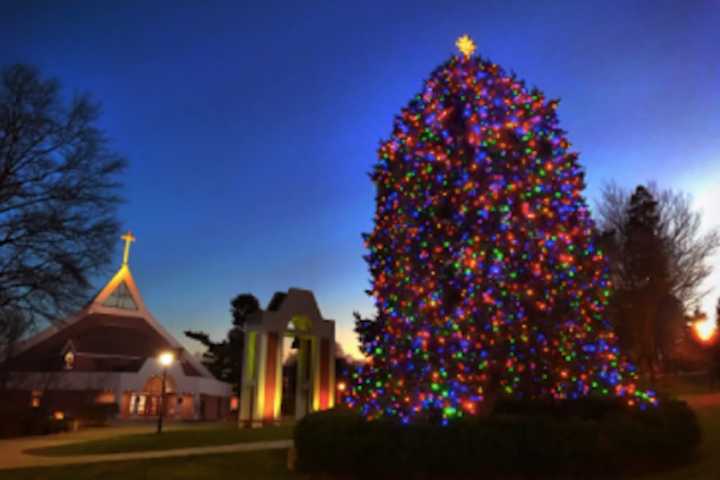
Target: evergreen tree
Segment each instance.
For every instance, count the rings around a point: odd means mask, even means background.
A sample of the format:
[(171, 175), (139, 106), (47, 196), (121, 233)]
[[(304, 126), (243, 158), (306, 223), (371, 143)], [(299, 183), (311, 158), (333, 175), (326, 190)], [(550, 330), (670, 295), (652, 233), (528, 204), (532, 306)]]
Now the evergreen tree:
[(608, 229), (603, 242), (609, 246), (612, 278), (617, 290), (611, 313), (621, 344), (629, 355), (636, 360), (641, 371), (652, 379), (657, 371), (667, 371), (686, 362), (681, 358), (694, 347), (694, 340), (687, 335), (685, 313), (702, 295), (699, 285), (710, 274), (709, 261), (718, 244), (717, 232), (711, 231), (705, 235), (698, 235), (699, 215), (690, 209), (685, 195), (669, 190), (660, 190), (653, 184), (638, 186), (631, 195), (614, 185), (606, 186), (598, 209), (602, 223)]
[(371, 355), (373, 351), (367, 350), (374, 342), (374, 340), (380, 332), (379, 329), (380, 323), (375, 319), (370, 319), (364, 318), (357, 312), (352, 312), (355, 319), (355, 326), (354, 330), (358, 337), (361, 352), (366, 355)]
[(658, 338), (661, 332), (660, 315), (658, 308), (670, 294), (668, 278), (668, 264), (667, 251), (660, 233), (660, 220), (657, 201), (643, 185), (637, 187), (630, 199), (625, 230), (624, 263), (624, 272), (622, 290), (622, 296), (625, 312), (624, 321), (628, 323), (639, 367), (653, 378), (659, 359), (660, 350)]
[(206, 350), (203, 354), (203, 363), (214, 376), (220, 380), (231, 383), (236, 394), (240, 394), (240, 385), (242, 378), (242, 367), (244, 363), (244, 326), (249, 316), (261, 309), (258, 299), (253, 294), (239, 294), (231, 300), (232, 326), (228, 332), (225, 339), (219, 342), (212, 341), (206, 332), (189, 330), (184, 332), (187, 337), (197, 341), (205, 346)]
[(603, 241), (610, 243), (609, 251), (614, 284), (621, 290), (632, 284), (632, 276), (626, 276), (624, 269), (628, 255), (626, 248), (630, 243), (628, 239), (629, 217), (631, 210), (638, 213), (638, 204), (643, 205), (642, 199), (652, 204), (653, 235), (662, 241), (662, 247), (665, 251), (664, 274), (668, 289), (673, 297), (680, 301), (685, 311), (690, 311), (708, 292), (704, 287), (713, 270), (713, 257), (720, 247), (720, 229), (702, 225), (702, 216), (700, 211), (694, 209), (690, 196), (682, 192), (669, 189), (662, 189), (652, 183), (636, 188), (632, 193), (612, 182), (603, 187), (596, 209), (601, 228), (605, 233)]
[(660, 217), (658, 211), (658, 203), (645, 186), (640, 185), (636, 189), (629, 201), (625, 240), (627, 277), (630, 288), (638, 289), (647, 286), (651, 286), (666, 289), (667, 281), (667, 262), (666, 253), (660, 233)]
[(472, 55), (473, 44), (466, 36), (458, 42), (464, 55), (454, 56), (433, 72), (421, 91), (396, 118), (391, 137), (380, 146), (372, 177), (377, 189), (374, 231), (365, 237), (377, 313), (374, 325), (357, 325), (364, 332), (362, 350), (370, 354), (369, 362), (357, 374), (350, 404), (359, 405), (368, 418), (392, 416), (407, 422), (421, 417), (444, 421), (464, 415), (481, 413), (499, 395), (527, 398), (574, 398), (595, 394), (627, 397), (629, 403), (655, 401), (652, 394), (635, 389), (633, 369), (621, 358), (612, 329), (604, 314), (612, 290), (604, 253), (595, 246), (593, 222), (583, 196), (584, 174), (557, 121), (557, 101), (546, 99), (538, 89), (527, 90), (523, 82), (494, 63)]

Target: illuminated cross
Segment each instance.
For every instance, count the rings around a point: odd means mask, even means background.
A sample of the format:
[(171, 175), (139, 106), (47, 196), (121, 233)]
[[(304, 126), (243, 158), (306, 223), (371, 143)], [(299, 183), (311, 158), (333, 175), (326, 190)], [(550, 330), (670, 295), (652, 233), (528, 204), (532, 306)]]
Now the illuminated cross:
[(130, 230), (120, 238), (125, 242), (124, 248), (123, 261), (123, 265), (127, 265), (128, 263), (130, 247), (130, 244), (137, 239), (132, 235), (131, 231)]

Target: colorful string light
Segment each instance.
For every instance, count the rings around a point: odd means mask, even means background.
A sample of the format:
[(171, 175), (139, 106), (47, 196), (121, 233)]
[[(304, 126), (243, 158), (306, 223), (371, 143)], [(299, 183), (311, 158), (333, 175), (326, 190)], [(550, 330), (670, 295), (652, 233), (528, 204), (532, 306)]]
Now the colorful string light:
[(568, 399), (594, 394), (626, 397), (628, 404), (656, 404), (655, 394), (637, 389), (635, 369), (621, 357), (615, 335), (604, 314), (612, 291), (605, 255), (594, 243), (594, 225), (583, 194), (584, 172), (558, 124), (555, 102), (494, 64), (464, 51), (435, 70), (420, 92), (396, 118), (391, 137), (380, 146), (372, 178), (377, 187), (375, 229), (366, 238), (367, 260), (373, 280), (371, 292), (378, 311), (378, 332), (362, 346), (370, 361), (357, 372), (347, 401), (370, 418), (389, 416), (408, 422), (421, 417), (440, 418), (443, 422), (479, 411), (486, 394), (497, 391), (513, 397)]

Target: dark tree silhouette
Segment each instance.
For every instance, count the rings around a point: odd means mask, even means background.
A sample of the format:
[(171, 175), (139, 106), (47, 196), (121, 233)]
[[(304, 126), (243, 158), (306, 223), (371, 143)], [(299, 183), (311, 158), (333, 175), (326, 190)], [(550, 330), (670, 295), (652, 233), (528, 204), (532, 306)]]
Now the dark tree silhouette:
[(657, 202), (645, 187), (639, 185), (629, 200), (627, 222), (625, 228), (624, 260), (625, 283), (619, 297), (625, 302), (626, 320), (631, 321), (633, 333), (637, 341), (636, 349), (638, 366), (653, 378), (659, 354), (657, 337), (658, 309), (663, 299), (670, 295), (668, 276), (668, 252), (660, 235), (660, 220)]
[(99, 107), (88, 95), (79, 95), (68, 101), (63, 100), (57, 80), (43, 78), (35, 68), (23, 65), (14, 65), (0, 70), (0, 333), (7, 343), (9, 332), (17, 335), (14, 312), (22, 312), (24, 327), (34, 326), (40, 321), (54, 322), (87, 301), (90, 276), (102, 272), (110, 259), (119, 230), (115, 209), (119, 202), (117, 176), (125, 166), (124, 158), (110, 149), (108, 138), (97, 126)]
[(380, 324), (377, 320), (377, 318), (369, 319), (371, 318), (363, 318), (359, 312), (353, 312), (355, 323), (354, 331), (358, 335), (359, 347), (362, 353), (369, 356), (372, 352), (370, 349), (372, 344), (372, 340), (380, 334)]
[(701, 291), (701, 285), (711, 272), (710, 259), (720, 244), (720, 237), (715, 229), (701, 235), (701, 214), (692, 210), (689, 199), (686, 195), (670, 190), (660, 190), (656, 185), (638, 186), (632, 195), (615, 184), (605, 185), (597, 210), (600, 218), (600, 228), (604, 229), (603, 244), (608, 251), (614, 282), (618, 290), (611, 309), (621, 342), (637, 360), (642, 371), (651, 376), (657, 370), (667, 370), (680, 358), (673, 358), (687, 349), (677, 343), (686, 341), (684, 313), (707, 292)]
[[(711, 259), (720, 246), (720, 232), (716, 229), (710, 229), (703, 233), (700, 212), (693, 210), (690, 197), (684, 193), (668, 189), (662, 189), (650, 182), (645, 188), (657, 203), (658, 233), (663, 242), (668, 257), (667, 272), (670, 291), (683, 305), (688, 312), (708, 292), (700, 287), (712, 272)], [(618, 271), (624, 264), (624, 252), (621, 247), (626, 243), (631, 194), (613, 182), (605, 186), (595, 208), (598, 214), (598, 228), (610, 236), (614, 244), (616, 261), (613, 265), (619, 281), (626, 282), (626, 276), (622, 270)]]
[(237, 327), (243, 327), (248, 317), (259, 310), (260, 310), (260, 305), (258, 300), (254, 295), (247, 293), (243, 294), (239, 294), (231, 300), (231, 312), (233, 319), (233, 325)]
[(12, 357), (15, 343), (27, 332), (31, 325), (31, 323), (27, 316), (17, 310), (6, 309), (0, 312), (0, 390), (5, 390), (9, 378), (10, 368), (10, 364), (6, 360)]
[(254, 295), (247, 293), (238, 295), (231, 300), (232, 326), (228, 332), (225, 339), (219, 342), (212, 341), (206, 332), (189, 330), (184, 332), (187, 337), (197, 341), (205, 346), (206, 350), (203, 354), (203, 362), (213, 375), (220, 380), (231, 383), (236, 394), (240, 394), (240, 385), (242, 377), (242, 373), (244, 346), (244, 326), (249, 316), (260, 310), (260, 305), (258, 300)]

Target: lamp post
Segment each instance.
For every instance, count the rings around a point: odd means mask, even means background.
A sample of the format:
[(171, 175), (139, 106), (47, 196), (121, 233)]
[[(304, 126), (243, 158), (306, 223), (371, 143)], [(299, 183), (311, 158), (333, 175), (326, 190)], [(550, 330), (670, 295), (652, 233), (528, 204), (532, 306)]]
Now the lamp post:
[(170, 351), (166, 351), (161, 353), (158, 357), (158, 361), (163, 368), (162, 375), (160, 397), (158, 416), (157, 429), (158, 434), (162, 432), (163, 420), (165, 404), (167, 369), (171, 366), (175, 359), (174, 353)]

